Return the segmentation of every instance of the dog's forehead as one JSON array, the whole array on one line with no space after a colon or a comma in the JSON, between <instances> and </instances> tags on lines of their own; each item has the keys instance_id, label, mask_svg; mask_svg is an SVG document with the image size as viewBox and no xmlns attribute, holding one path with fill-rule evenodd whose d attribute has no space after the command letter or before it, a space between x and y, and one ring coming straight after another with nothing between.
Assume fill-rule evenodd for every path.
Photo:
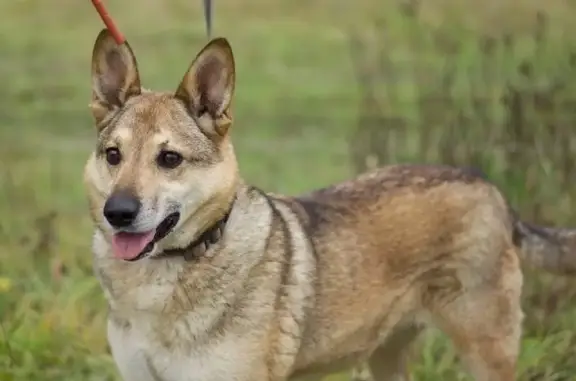
<instances>
[{"instance_id":1,"label":"dog's forehead","mask_svg":"<svg viewBox=\"0 0 576 381\"><path fill-rule=\"evenodd\" d=\"M126 105L125 109L119 117L117 123L123 127L128 127L141 133L148 131L153 132L158 132L169 127L181 125L183 123L192 122L187 116L183 106L171 94L153 93L143 93L143 94L130 100Z\"/></svg>"},{"instance_id":2,"label":"dog's forehead","mask_svg":"<svg viewBox=\"0 0 576 381\"><path fill-rule=\"evenodd\" d=\"M202 135L194 120L187 112L184 105L171 94L146 92L129 100L123 109L114 117L108 130L108 137L114 139L132 139L134 138L147 140L152 136L162 136L165 138L173 138L170 140L195 140Z\"/></svg>"},{"instance_id":3,"label":"dog's forehead","mask_svg":"<svg viewBox=\"0 0 576 381\"><path fill-rule=\"evenodd\" d=\"M99 138L102 146L111 141L115 141L122 145L128 144L138 150L149 144L153 146L167 145L181 149L203 152L207 155L213 154L216 148L213 143L200 129L193 118L187 112L184 104L169 93L158 93L147 92L130 99L125 106L113 119L110 125Z\"/></svg>"}]
</instances>

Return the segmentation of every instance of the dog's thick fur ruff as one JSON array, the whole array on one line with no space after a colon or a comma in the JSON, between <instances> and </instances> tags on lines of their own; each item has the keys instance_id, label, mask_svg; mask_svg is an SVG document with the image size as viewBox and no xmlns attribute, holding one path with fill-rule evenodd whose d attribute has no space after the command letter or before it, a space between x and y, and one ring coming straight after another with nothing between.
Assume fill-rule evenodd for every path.
<instances>
[{"instance_id":1,"label":"dog's thick fur ruff","mask_svg":"<svg viewBox=\"0 0 576 381\"><path fill-rule=\"evenodd\" d=\"M116 365L125 381L278 381L319 376L368 362L375 380L406 380L405 359L408 348L424 327L433 323L451 338L470 373L480 381L513 381L523 318L520 301L522 283L521 260L556 273L576 272L575 231L532 226L518 220L497 188L474 171L449 167L405 165L384 167L349 181L297 197L273 196L242 182L229 135L235 78L233 54L226 39L213 39L197 56L174 93L149 92L141 89L136 60L128 43L118 46L105 29L95 41L92 64L93 97L91 107L98 131L97 147L86 165L85 180L95 231L93 244L95 272L109 302L108 338ZM130 263L113 257L111 243L115 231L102 215L105 201L116 191L131 192L143 205L133 227L134 231L155 228L170 211L178 210L181 217L174 230L141 259ZM221 237L206 245L194 259L161 255L168 250L197 250L188 245L229 212ZM155 160L161 149L180 153L184 161L174 169L159 168ZM119 165L106 162L106 150L112 147L122 152Z\"/></svg>"}]
</instances>

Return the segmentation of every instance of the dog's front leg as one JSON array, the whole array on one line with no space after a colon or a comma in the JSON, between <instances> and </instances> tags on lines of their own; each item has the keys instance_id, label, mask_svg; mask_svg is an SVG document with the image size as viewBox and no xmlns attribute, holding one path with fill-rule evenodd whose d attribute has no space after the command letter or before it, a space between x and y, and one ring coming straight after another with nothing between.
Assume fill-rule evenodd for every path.
<instances>
[{"instance_id":1,"label":"dog's front leg","mask_svg":"<svg viewBox=\"0 0 576 381\"><path fill-rule=\"evenodd\" d=\"M109 318L108 323L108 341L111 349L111 353L123 381L156 381L160 379L154 366L152 366L150 358L148 354L142 350L142 344L130 329L128 322L119 320L114 318Z\"/></svg>"}]
</instances>

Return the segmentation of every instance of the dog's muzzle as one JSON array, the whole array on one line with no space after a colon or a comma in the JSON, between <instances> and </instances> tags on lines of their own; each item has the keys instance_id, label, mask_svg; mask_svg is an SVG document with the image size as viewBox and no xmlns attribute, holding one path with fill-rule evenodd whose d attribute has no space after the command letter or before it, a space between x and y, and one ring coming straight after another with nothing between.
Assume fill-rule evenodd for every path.
<instances>
[{"instance_id":1,"label":"dog's muzzle","mask_svg":"<svg viewBox=\"0 0 576 381\"><path fill-rule=\"evenodd\" d=\"M157 227L155 232L154 237L146 246L143 251L134 258L130 259L126 261L133 262L143 258L152 251L157 242L165 238L173 229L177 224L180 218L180 212L175 212L168 215Z\"/></svg>"}]
</instances>

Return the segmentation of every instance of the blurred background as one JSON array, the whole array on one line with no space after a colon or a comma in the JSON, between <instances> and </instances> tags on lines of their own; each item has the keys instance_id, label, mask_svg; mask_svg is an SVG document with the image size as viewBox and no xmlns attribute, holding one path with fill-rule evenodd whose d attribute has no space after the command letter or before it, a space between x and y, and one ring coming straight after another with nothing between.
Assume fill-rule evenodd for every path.
<instances>
[{"instance_id":1,"label":"blurred background","mask_svg":"<svg viewBox=\"0 0 576 381\"><path fill-rule=\"evenodd\" d=\"M478 166L501 187L524 220L557 225L576 225L576 155L576 1L572 0L433 0L421 1L381 0L215 0L214 34L229 38L237 61L236 121L233 133L243 175L251 182L270 191L296 194L346 178L371 167L396 162L420 162ZM0 310L0 381L76 381L119 380L105 342L105 302L91 271L91 229L81 180L83 167L96 138L88 108L91 90L90 58L94 40L103 25L88 0L7 0L0 2ZM109 0L104 2L135 51L145 87L174 90L194 56L206 41L200 0ZM527 270L524 296L525 328L519 372L519 380L576 380L576 281ZM449 343L433 330L416 345L410 369L416 380L430 381L467 380ZM334 375L333 380L346 380L346 375Z\"/></svg>"}]
</instances>

